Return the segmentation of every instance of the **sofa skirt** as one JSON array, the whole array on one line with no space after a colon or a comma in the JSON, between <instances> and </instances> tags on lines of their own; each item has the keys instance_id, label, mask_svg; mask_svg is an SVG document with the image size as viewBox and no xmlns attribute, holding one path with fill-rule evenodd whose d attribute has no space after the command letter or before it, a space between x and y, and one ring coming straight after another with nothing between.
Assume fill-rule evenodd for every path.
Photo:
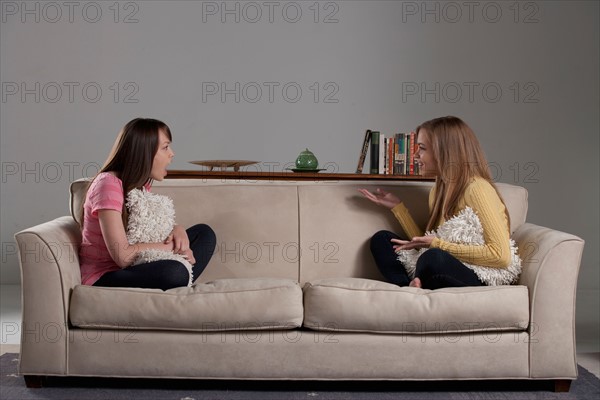
<instances>
[{"instance_id":1,"label":"sofa skirt","mask_svg":"<svg viewBox=\"0 0 600 400\"><path fill-rule=\"evenodd\" d=\"M71 329L66 375L81 376L143 378L226 379L315 380L442 380L465 379L521 379L529 377L528 336L526 332L498 332L414 335L352 333L303 330L213 332L209 333L181 332ZM24 374L35 374L35 371L20 371Z\"/></svg>"}]
</instances>

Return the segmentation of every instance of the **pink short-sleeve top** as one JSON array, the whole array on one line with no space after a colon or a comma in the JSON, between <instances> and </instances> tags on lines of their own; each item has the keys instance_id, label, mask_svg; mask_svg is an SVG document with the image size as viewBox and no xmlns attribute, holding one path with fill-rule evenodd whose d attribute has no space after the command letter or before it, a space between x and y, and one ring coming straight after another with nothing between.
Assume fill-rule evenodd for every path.
<instances>
[{"instance_id":1,"label":"pink short-sleeve top","mask_svg":"<svg viewBox=\"0 0 600 400\"><path fill-rule=\"evenodd\" d=\"M100 226L98 215L98 210L114 210L122 213L124 194L122 181L111 173L100 173L91 184L88 190L84 204L82 239L80 251L80 263L82 283L86 285L93 285L103 274L112 271L121 269L112 258L105 243Z\"/></svg>"}]
</instances>

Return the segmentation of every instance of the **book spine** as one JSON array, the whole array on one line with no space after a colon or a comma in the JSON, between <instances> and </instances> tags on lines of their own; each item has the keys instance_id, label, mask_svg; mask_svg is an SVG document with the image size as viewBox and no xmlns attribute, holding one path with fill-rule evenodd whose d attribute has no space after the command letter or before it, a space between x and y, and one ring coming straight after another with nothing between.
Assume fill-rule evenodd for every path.
<instances>
[{"instance_id":1,"label":"book spine","mask_svg":"<svg viewBox=\"0 0 600 400\"><path fill-rule=\"evenodd\" d=\"M410 170L409 171L409 175L414 175L414 161L415 137L415 133L411 131L410 136L410 162L409 166Z\"/></svg>"},{"instance_id":2,"label":"book spine","mask_svg":"<svg viewBox=\"0 0 600 400\"><path fill-rule=\"evenodd\" d=\"M394 147L393 154L394 152L393 169L393 174L397 175L398 173L399 175L399 134L395 134L394 137Z\"/></svg>"},{"instance_id":3,"label":"book spine","mask_svg":"<svg viewBox=\"0 0 600 400\"><path fill-rule=\"evenodd\" d=\"M415 175L421 175L421 174L418 161L415 157L414 162L414 171ZM418 145L418 133L415 133L415 137L414 152L416 154L419 148Z\"/></svg>"},{"instance_id":4,"label":"book spine","mask_svg":"<svg viewBox=\"0 0 600 400\"><path fill-rule=\"evenodd\" d=\"M410 139L410 134L405 134L404 149L404 173L406 176L409 172L408 163L409 165L409 148L410 142L409 137Z\"/></svg>"},{"instance_id":5,"label":"book spine","mask_svg":"<svg viewBox=\"0 0 600 400\"><path fill-rule=\"evenodd\" d=\"M367 129L364 138L363 143L359 157L359 159L356 171L357 174L361 174L363 170L364 165L366 156L371 138L371 130Z\"/></svg>"},{"instance_id":6,"label":"book spine","mask_svg":"<svg viewBox=\"0 0 600 400\"><path fill-rule=\"evenodd\" d=\"M379 164L378 168L379 174L385 174L385 138L385 134L380 133L379 144L380 142L379 151Z\"/></svg>"},{"instance_id":7,"label":"book spine","mask_svg":"<svg viewBox=\"0 0 600 400\"><path fill-rule=\"evenodd\" d=\"M398 136L398 159L399 157L398 166L398 172L401 176L405 174L405 134L403 133L399 133Z\"/></svg>"},{"instance_id":8,"label":"book spine","mask_svg":"<svg viewBox=\"0 0 600 400\"><path fill-rule=\"evenodd\" d=\"M393 174L394 172L394 139L395 138L391 137L387 140L389 141L388 152L388 162L387 164L388 174Z\"/></svg>"},{"instance_id":9,"label":"book spine","mask_svg":"<svg viewBox=\"0 0 600 400\"><path fill-rule=\"evenodd\" d=\"M385 163L385 152L386 140L384 136L385 135L380 134L380 149L379 160L379 164L378 168L379 174L383 174L386 172L382 169Z\"/></svg>"},{"instance_id":10,"label":"book spine","mask_svg":"<svg viewBox=\"0 0 600 400\"><path fill-rule=\"evenodd\" d=\"M383 164L382 169L383 167L383 174L388 174L387 168L388 156L388 151L387 151L389 144L389 138L384 138L384 145L382 150L383 154Z\"/></svg>"},{"instance_id":11,"label":"book spine","mask_svg":"<svg viewBox=\"0 0 600 400\"><path fill-rule=\"evenodd\" d=\"M378 174L379 172L378 165L379 167L379 147L380 131L371 131L371 141L370 164L370 174Z\"/></svg>"}]
</instances>

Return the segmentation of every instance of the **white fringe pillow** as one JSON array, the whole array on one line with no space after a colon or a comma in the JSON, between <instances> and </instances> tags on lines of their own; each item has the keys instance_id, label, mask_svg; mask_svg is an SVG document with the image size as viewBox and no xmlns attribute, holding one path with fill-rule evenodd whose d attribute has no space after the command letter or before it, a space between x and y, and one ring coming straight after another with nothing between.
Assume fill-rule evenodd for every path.
<instances>
[{"instance_id":1,"label":"white fringe pillow","mask_svg":"<svg viewBox=\"0 0 600 400\"><path fill-rule=\"evenodd\" d=\"M127 194L126 205L129 213L129 217L127 229L127 237L129 244L144 243L152 243L163 242L169 235L175 225L175 211L173 203L169 197L152 193L145 190L133 189ZM133 265L137 265L160 260L175 260L180 262L188 269L189 275L188 287L192 285L193 276L192 271L192 265L182 255L173 253L172 251L165 251L152 249L140 251L137 255Z\"/></svg>"},{"instance_id":2,"label":"white fringe pillow","mask_svg":"<svg viewBox=\"0 0 600 400\"><path fill-rule=\"evenodd\" d=\"M426 235L433 235L442 240L457 244L474 245L484 245L483 229L480 221L477 215L471 207L466 208L444 223L435 232L427 232ZM517 281L522 269L521 260L517 252L518 249L514 240L510 239L511 264L506 268L496 268L463 263L464 265L473 270L480 280L489 286L513 284ZM428 248L421 249L401 250L397 252L398 256L398 260L402 262L410 278L414 279L417 260Z\"/></svg>"}]
</instances>

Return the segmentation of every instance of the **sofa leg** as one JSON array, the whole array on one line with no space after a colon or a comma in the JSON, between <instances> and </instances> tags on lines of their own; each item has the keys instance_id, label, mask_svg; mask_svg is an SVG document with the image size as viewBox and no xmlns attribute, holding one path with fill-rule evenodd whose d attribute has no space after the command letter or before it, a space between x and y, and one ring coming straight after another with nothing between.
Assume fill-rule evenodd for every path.
<instances>
[{"instance_id":1,"label":"sofa leg","mask_svg":"<svg viewBox=\"0 0 600 400\"><path fill-rule=\"evenodd\" d=\"M568 380L558 379L554 381L554 391L557 392L569 392L572 380Z\"/></svg>"},{"instance_id":2,"label":"sofa leg","mask_svg":"<svg viewBox=\"0 0 600 400\"><path fill-rule=\"evenodd\" d=\"M40 375L24 375L24 377L25 383L27 388L42 388L44 383L45 377Z\"/></svg>"}]
</instances>

